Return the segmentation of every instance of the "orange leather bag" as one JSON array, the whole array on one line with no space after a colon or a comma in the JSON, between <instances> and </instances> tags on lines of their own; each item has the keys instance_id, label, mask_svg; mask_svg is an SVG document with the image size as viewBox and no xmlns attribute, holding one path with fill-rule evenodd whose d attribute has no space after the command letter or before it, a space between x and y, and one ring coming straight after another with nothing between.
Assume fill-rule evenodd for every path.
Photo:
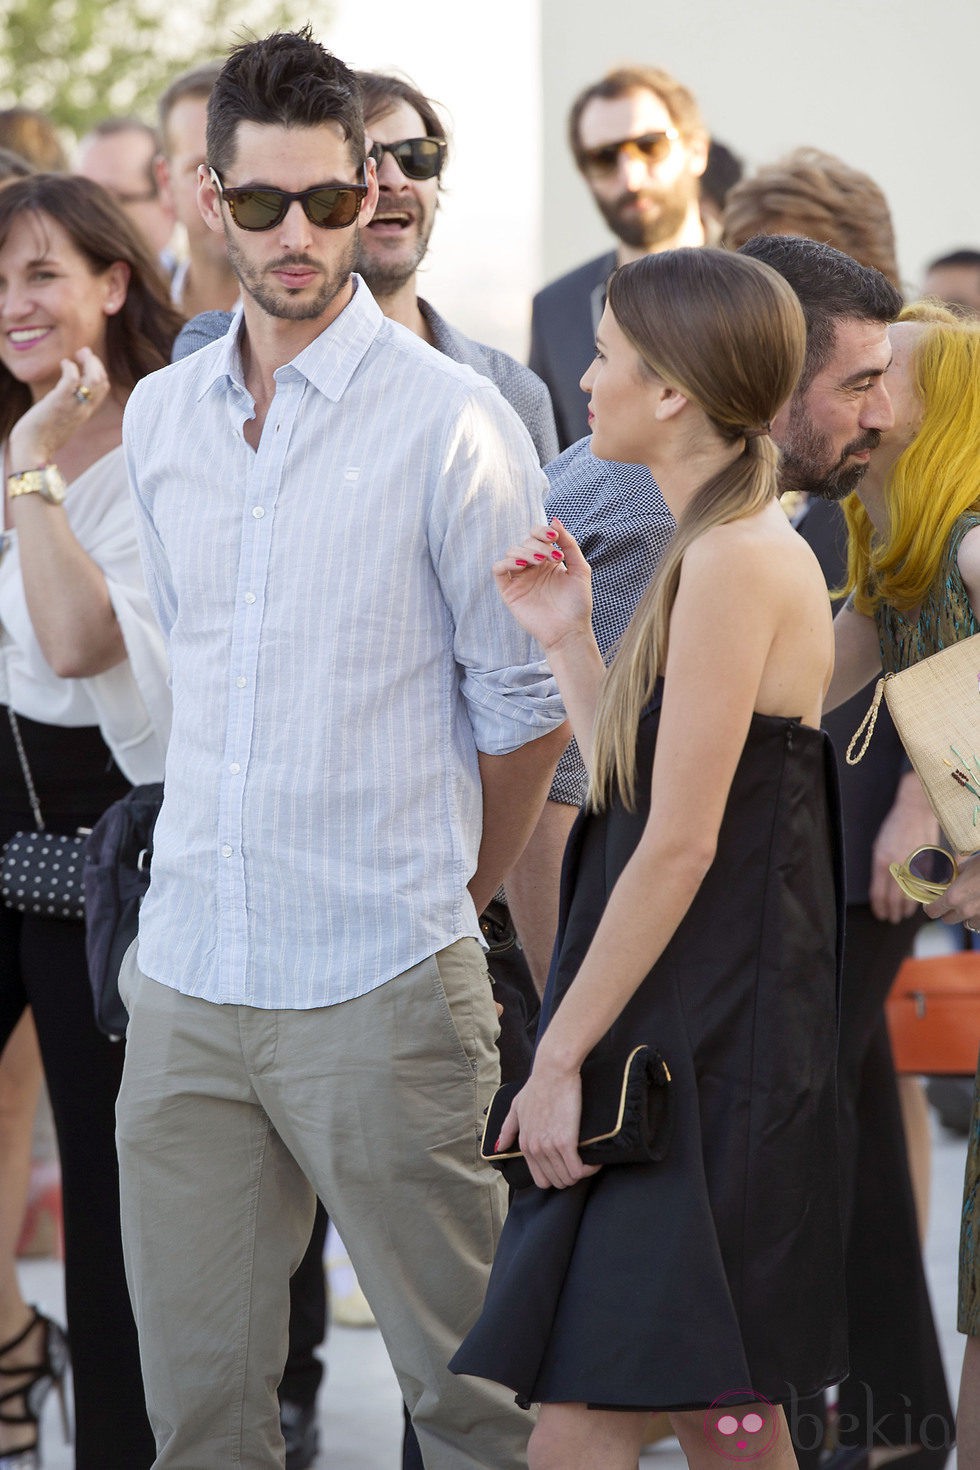
<instances>
[{"instance_id":1,"label":"orange leather bag","mask_svg":"<svg viewBox=\"0 0 980 1470\"><path fill-rule=\"evenodd\" d=\"M977 1069L980 1040L980 951L960 951L933 957L905 959L899 970L885 1006L896 1070L900 1073L935 1075L973 1075Z\"/></svg>"}]
</instances>

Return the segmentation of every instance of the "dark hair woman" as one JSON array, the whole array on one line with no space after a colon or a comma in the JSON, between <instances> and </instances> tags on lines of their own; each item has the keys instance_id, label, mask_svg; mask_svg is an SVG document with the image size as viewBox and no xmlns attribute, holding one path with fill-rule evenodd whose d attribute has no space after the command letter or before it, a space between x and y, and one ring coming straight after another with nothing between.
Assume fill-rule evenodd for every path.
<instances>
[{"instance_id":1,"label":"dark hair woman","mask_svg":"<svg viewBox=\"0 0 980 1470\"><path fill-rule=\"evenodd\" d=\"M142 375L166 364L180 319L170 305L157 267L115 203L99 186L79 177L34 175L0 190L0 427L6 488L0 583L0 842L35 825L35 805L48 831L70 833L91 824L132 782L161 779L169 719L165 655L143 588L121 445L122 414L129 392ZM34 1013L58 1137L64 1202L66 1303L73 1356L77 1470L140 1470L155 1454L144 1408L135 1330L125 1284L119 1230L113 1111L123 1052L95 1029L81 923L0 908L0 1049L28 1005ZM40 1404L53 1383L64 1393L66 1343L57 1325L23 1303L11 1258L0 1261L0 1466L38 1465L37 1420Z\"/></svg>"},{"instance_id":2,"label":"dark hair woman","mask_svg":"<svg viewBox=\"0 0 980 1470\"><path fill-rule=\"evenodd\" d=\"M534 1067L500 1131L498 1149L522 1148L535 1184L517 1191L498 1251L482 1316L452 1363L455 1370L499 1380L542 1408L528 1451L532 1470L635 1467L651 1410L667 1410L691 1465L714 1466L725 1450L771 1468L796 1466L782 1404L844 1374L844 1308L835 1139L837 888L834 863L836 804L829 796L827 743L818 723L834 657L830 613L818 564L776 503L778 456L767 425L791 392L803 362L805 323L793 291L766 266L712 249L651 254L612 276L593 363L584 377L597 456L648 465L677 521L677 531L606 675L591 629L588 566L561 525L538 528L493 569L512 613L546 648L591 777L590 795L566 852L560 930ZM582 1062L592 1053L620 1062L640 1043L661 1051L671 1072L676 1118L663 1162L590 1168L578 1154Z\"/></svg>"}]
</instances>

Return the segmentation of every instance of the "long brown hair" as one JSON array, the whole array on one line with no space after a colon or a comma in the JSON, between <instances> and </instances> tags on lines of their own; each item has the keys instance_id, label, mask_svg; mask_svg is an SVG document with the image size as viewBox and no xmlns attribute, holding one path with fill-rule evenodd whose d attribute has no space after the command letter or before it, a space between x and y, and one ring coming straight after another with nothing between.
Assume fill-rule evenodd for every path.
<instances>
[{"instance_id":1,"label":"long brown hair","mask_svg":"<svg viewBox=\"0 0 980 1470\"><path fill-rule=\"evenodd\" d=\"M804 314L793 291L777 273L755 261L715 249L680 249L649 255L618 270L611 279L606 300L618 324L647 367L701 408L723 442L744 441L739 455L699 487L679 519L675 534L625 633L600 695L595 724L589 803L598 810L616 795L631 809L635 800L637 726L666 660L669 624L686 549L709 528L758 513L777 493L778 452L767 432L768 423L792 392L803 363L805 340Z\"/></svg>"},{"instance_id":2,"label":"long brown hair","mask_svg":"<svg viewBox=\"0 0 980 1470\"><path fill-rule=\"evenodd\" d=\"M0 191L0 249L5 245L12 225L27 214L33 215L43 238L46 218L58 222L97 277L118 261L127 264L130 274L125 300L119 312L106 319L107 369L112 388L128 393L139 379L169 362L173 341L184 319L170 302L163 277L150 252L119 206L101 186L81 176L39 174L10 183ZM0 363L0 439L4 439L32 402L30 389Z\"/></svg>"}]
</instances>

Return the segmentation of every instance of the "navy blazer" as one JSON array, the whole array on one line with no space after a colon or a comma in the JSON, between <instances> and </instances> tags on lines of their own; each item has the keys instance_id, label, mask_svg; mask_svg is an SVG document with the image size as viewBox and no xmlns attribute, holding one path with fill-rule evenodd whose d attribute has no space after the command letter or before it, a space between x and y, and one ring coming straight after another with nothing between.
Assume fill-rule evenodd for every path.
<instances>
[{"instance_id":1,"label":"navy blazer","mask_svg":"<svg viewBox=\"0 0 980 1470\"><path fill-rule=\"evenodd\" d=\"M588 434L587 397L579 388L579 381L595 355L595 330L604 305L604 287L617 262L614 250L558 278L538 292L533 301L529 366L548 386L554 408L560 449L564 449Z\"/></svg>"}]
</instances>

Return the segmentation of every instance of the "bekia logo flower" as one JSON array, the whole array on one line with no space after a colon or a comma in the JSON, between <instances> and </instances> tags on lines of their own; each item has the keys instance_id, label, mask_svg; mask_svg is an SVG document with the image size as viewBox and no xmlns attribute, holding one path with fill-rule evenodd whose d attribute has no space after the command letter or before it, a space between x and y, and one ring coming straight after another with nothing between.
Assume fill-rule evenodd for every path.
<instances>
[{"instance_id":1,"label":"bekia logo flower","mask_svg":"<svg viewBox=\"0 0 980 1470\"><path fill-rule=\"evenodd\" d=\"M705 1436L712 1448L723 1458L739 1463L748 1463L766 1454L771 1447L778 1431L778 1409L751 1387L729 1391L719 1396L706 1411L704 1421Z\"/></svg>"}]
</instances>

